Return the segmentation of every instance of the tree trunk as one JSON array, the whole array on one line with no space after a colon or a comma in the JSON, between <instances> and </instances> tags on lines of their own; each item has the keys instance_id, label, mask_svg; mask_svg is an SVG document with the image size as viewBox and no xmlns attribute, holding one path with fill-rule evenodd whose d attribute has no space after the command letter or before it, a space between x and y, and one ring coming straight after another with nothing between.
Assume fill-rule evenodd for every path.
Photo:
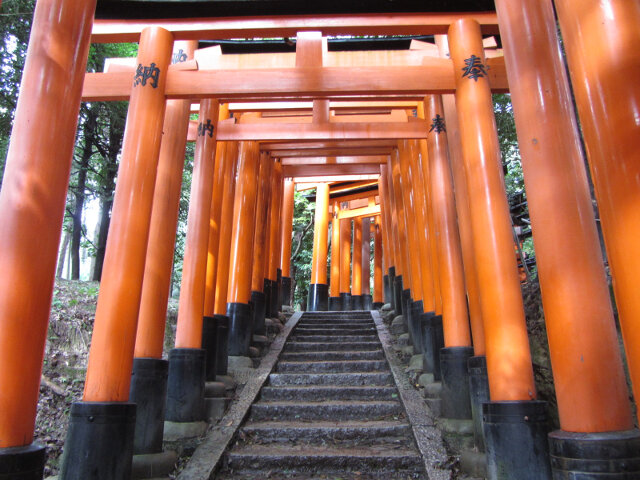
<instances>
[{"instance_id":1,"label":"tree trunk","mask_svg":"<svg viewBox=\"0 0 640 480\"><path fill-rule=\"evenodd\" d=\"M62 278L64 273L64 267L67 251L68 245L70 240L70 236L69 232L65 232L63 238L62 246L59 254L56 274L56 278Z\"/></svg>"},{"instance_id":2,"label":"tree trunk","mask_svg":"<svg viewBox=\"0 0 640 480\"><path fill-rule=\"evenodd\" d=\"M100 281L102 273L107 240L110 223L110 213L113 202L112 197L100 200L100 213L99 228L96 243L96 255L92 277L92 281Z\"/></svg>"}]
</instances>

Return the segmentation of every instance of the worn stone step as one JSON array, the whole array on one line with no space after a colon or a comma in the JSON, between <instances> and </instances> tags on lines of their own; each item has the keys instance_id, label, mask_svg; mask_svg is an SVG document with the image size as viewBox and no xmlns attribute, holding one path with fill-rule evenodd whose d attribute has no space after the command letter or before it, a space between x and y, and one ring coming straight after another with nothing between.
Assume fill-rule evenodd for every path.
<instances>
[{"instance_id":1,"label":"worn stone step","mask_svg":"<svg viewBox=\"0 0 640 480\"><path fill-rule=\"evenodd\" d=\"M324 321L319 321L315 322L305 322L297 325L296 329L301 328L306 328L325 329L325 332L327 329L338 330L342 329L361 328L374 328L374 324L372 322L368 321L330 322Z\"/></svg>"},{"instance_id":2,"label":"worn stone step","mask_svg":"<svg viewBox=\"0 0 640 480\"><path fill-rule=\"evenodd\" d=\"M373 480L408 480L427 479L424 473L417 472L401 471L397 473L393 472L367 473L363 473L359 471L353 472L340 472L338 476L331 473L320 473L316 474L310 473L284 473L280 474L270 471L268 477L258 476L252 470L245 473L239 472L231 472L224 470L214 477L219 480L262 480L267 477L270 480Z\"/></svg>"},{"instance_id":3,"label":"worn stone step","mask_svg":"<svg viewBox=\"0 0 640 480\"><path fill-rule=\"evenodd\" d=\"M368 342L377 341L378 339L377 334L355 335L314 335L298 334L295 331L289 340L293 342L309 342L313 343L324 342L336 342L340 343L363 342Z\"/></svg>"},{"instance_id":4,"label":"worn stone step","mask_svg":"<svg viewBox=\"0 0 640 480\"><path fill-rule=\"evenodd\" d=\"M384 443L405 445L411 436L411 428L409 424L396 421L368 421L364 422L352 420L339 422L326 421L308 422L250 422L241 429L243 439L249 443L258 444L286 442L305 442L311 444L327 443L344 444L349 441L356 440L359 445Z\"/></svg>"},{"instance_id":5,"label":"worn stone step","mask_svg":"<svg viewBox=\"0 0 640 480\"><path fill-rule=\"evenodd\" d=\"M301 373L293 374L273 373L269 375L269 385L273 386L296 385L327 385L350 386L370 386L393 385L393 378L390 372L377 372L373 373L343 373L307 374Z\"/></svg>"},{"instance_id":6,"label":"worn stone step","mask_svg":"<svg viewBox=\"0 0 640 480\"><path fill-rule=\"evenodd\" d=\"M305 403L293 401L289 402L264 402L260 401L252 405L249 418L254 421L267 420L295 420L299 419L310 420L331 420L335 421L346 420L375 420L401 416L403 412L400 402L394 401L325 401L320 409L317 403Z\"/></svg>"},{"instance_id":7,"label":"worn stone step","mask_svg":"<svg viewBox=\"0 0 640 480\"><path fill-rule=\"evenodd\" d=\"M327 361L352 360L381 360L385 359L384 351L381 349L378 350L366 351L335 351L313 352L285 352L280 355L280 361L318 361L322 360Z\"/></svg>"},{"instance_id":8,"label":"worn stone step","mask_svg":"<svg viewBox=\"0 0 640 480\"><path fill-rule=\"evenodd\" d=\"M345 335L354 334L375 334L377 330L373 327L364 325L360 326L339 325L337 326L317 326L297 326L294 332L295 334L316 335L340 335L347 334Z\"/></svg>"},{"instance_id":9,"label":"worn stone step","mask_svg":"<svg viewBox=\"0 0 640 480\"><path fill-rule=\"evenodd\" d=\"M323 351L342 351L346 350L353 351L367 351L378 350L380 347L380 341L364 342L334 343L330 342L304 342L288 341L285 345L283 351L287 352L312 351L316 352Z\"/></svg>"},{"instance_id":10,"label":"worn stone step","mask_svg":"<svg viewBox=\"0 0 640 480\"><path fill-rule=\"evenodd\" d=\"M398 398L398 393L396 387L392 386L308 386L281 386L277 387L265 386L261 391L261 401L302 401L307 402L311 401L320 402L327 400L393 400Z\"/></svg>"},{"instance_id":11,"label":"worn stone step","mask_svg":"<svg viewBox=\"0 0 640 480\"><path fill-rule=\"evenodd\" d=\"M374 445L366 448L312 447L301 445L247 445L232 450L228 457L228 468L233 471L253 471L259 476L270 470L291 473L307 473L311 472L315 475L322 473L360 472L365 474L387 472L396 474L402 471L412 472L421 471L423 464L422 459L414 450L407 448L395 448L383 445Z\"/></svg>"},{"instance_id":12,"label":"worn stone step","mask_svg":"<svg viewBox=\"0 0 640 480\"><path fill-rule=\"evenodd\" d=\"M371 372L388 371L387 362L382 360L348 360L346 361L296 362L290 361L281 361L276 365L277 372L286 373L300 372L303 373L329 373L352 372Z\"/></svg>"}]
</instances>

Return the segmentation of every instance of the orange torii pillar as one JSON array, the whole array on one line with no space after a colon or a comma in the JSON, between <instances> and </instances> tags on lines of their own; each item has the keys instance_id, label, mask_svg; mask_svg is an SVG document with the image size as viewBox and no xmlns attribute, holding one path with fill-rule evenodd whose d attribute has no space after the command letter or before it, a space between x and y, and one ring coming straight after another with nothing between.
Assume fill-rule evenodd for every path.
<instances>
[{"instance_id":1,"label":"orange torii pillar","mask_svg":"<svg viewBox=\"0 0 640 480\"><path fill-rule=\"evenodd\" d=\"M312 260L312 266L311 281L309 289L308 306L308 311L326 311L328 307L327 261L328 218L329 212L329 186L327 183L317 184L316 195L315 218Z\"/></svg>"},{"instance_id":2,"label":"orange torii pillar","mask_svg":"<svg viewBox=\"0 0 640 480\"><path fill-rule=\"evenodd\" d=\"M394 177L399 178L399 174L395 175L392 166L390 159L386 167L389 196L391 200L392 212L392 218L395 236L395 248L397 261L394 285L395 311L399 315L405 314L405 306L403 300L403 295L405 284L409 286L410 280L410 266L407 258L406 245L406 233L404 227L404 218L402 213L400 200L401 196L398 185L394 181ZM396 149L391 156L392 157L398 154Z\"/></svg>"},{"instance_id":3,"label":"orange torii pillar","mask_svg":"<svg viewBox=\"0 0 640 480\"><path fill-rule=\"evenodd\" d=\"M280 256L281 260L282 282L281 290L282 300L282 305L290 306L291 302L292 280L290 276L291 266L291 251L293 223L294 205L294 198L295 184L292 178L286 178L284 183L283 201L281 223L282 223L281 254Z\"/></svg>"},{"instance_id":4,"label":"orange torii pillar","mask_svg":"<svg viewBox=\"0 0 640 480\"><path fill-rule=\"evenodd\" d=\"M374 282L373 305L374 310L382 308L384 304L383 295L384 280L383 273L383 247L382 220L380 215L375 218L374 229Z\"/></svg>"},{"instance_id":5,"label":"orange torii pillar","mask_svg":"<svg viewBox=\"0 0 640 480\"><path fill-rule=\"evenodd\" d=\"M115 478L128 478L131 472L136 406L128 401L137 325L157 168L162 132L165 103L164 89L172 51L173 39L172 33L157 27L143 29L137 60L138 67L133 80L121 160L116 188L111 222L89 356L83 400L72 405L60 479L92 478L94 471L112 471Z\"/></svg>"},{"instance_id":6,"label":"orange torii pillar","mask_svg":"<svg viewBox=\"0 0 640 480\"><path fill-rule=\"evenodd\" d=\"M395 237L392 216L392 200L389 194L386 164L380 166L381 173L378 181L383 224L383 230L385 250L385 265L387 269L385 272L385 301L390 304L392 311L397 312L395 301L395 282L397 258L393 246L395 243Z\"/></svg>"},{"instance_id":7,"label":"orange torii pillar","mask_svg":"<svg viewBox=\"0 0 640 480\"><path fill-rule=\"evenodd\" d=\"M218 254L214 308L213 312L217 322L216 369L216 379L226 376L228 372L228 361L229 319L227 315L227 300L229 281L229 272L231 261L230 254L233 229L234 210L236 183L236 176L238 165L238 142L227 142L222 166L223 172L223 193L220 220L220 237L218 249Z\"/></svg>"},{"instance_id":8,"label":"orange torii pillar","mask_svg":"<svg viewBox=\"0 0 640 480\"><path fill-rule=\"evenodd\" d=\"M613 313L603 264L577 126L572 106L571 94L558 44L552 3L524 0L516 10L510 2L497 1L505 54L522 157L522 163L534 238L561 428L549 435L553 474L563 478L573 476L622 478L640 475L640 433L634 426ZM640 81L640 65L627 37L617 45L610 35L622 35L624 28L638 39L639 6L628 10L629 2L604 2L612 7L617 3L621 20L602 27L610 18L610 11L597 13L603 2L557 2L562 27L564 19L579 30L563 31L570 65L578 41L585 35L592 39L586 51L577 54L595 69L589 72L579 69L580 86L576 86L576 98L580 109L585 84L592 83L605 91L608 86L616 97L606 110L604 97L580 112L602 116L582 119L589 152L605 152L607 141L615 151L623 152L624 136L615 137L624 127L618 109L632 100L628 93L635 90L636 100L640 99L640 87L632 82L624 92L625 82ZM640 199L640 157L636 154L618 156L611 150L605 154L607 166L597 165L611 170L628 168L615 184L614 195L623 200L615 209L631 208L632 214L623 220L625 233L632 225L633 216L640 233L639 203L632 198ZM629 107L627 114L628 141L627 147L636 149L640 129ZM637 63L630 70L615 72L605 64L613 59L609 55L619 55ZM624 255L625 263L639 255L628 250ZM522 36L522 30L537 32L535 36ZM596 52L602 52L602 58L587 58ZM601 68L602 77L588 75ZM606 207L599 203L604 223ZM637 247L638 236L626 248ZM612 114L617 119L604 126ZM587 135L597 131L598 139ZM609 81L609 75L616 75L615 81ZM637 285L631 294L638 296ZM592 121L600 123L595 131ZM571 4L578 9L565 9ZM600 127L610 130L605 135Z\"/></svg>"},{"instance_id":9,"label":"orange torii pillar","mask_svg":"<svg viewBox=\"0 0 640 480\"><path fill-rule=\"evenodd\" d=\"M82 88L96 1L54 0L40 0L36 5L31 34L20 90L0 197L0 235L2 275L0 294L0 398L0 471L16 478L42 478L45 459L45 447L33 442L34 428L49 315L54 284L57 251L60 238ZM46 125L34 134L33 125L34 120ZM51 55L51 45L56 45L55 56Z\"/></svg>"},{"instance_id":10,"label":"orange torii pillar","mask_svg":"<svg viewBox=\"0 0 640 480\"><path fill-rule=\"evenodd\" d=\"M406 255L410 273L410 282L403 291L403 318L406 325L416 354L422 354L422 344L420 332L420 325L421 315L424 311L423 303L422 282L423 276L421 265L422 259L417 229L414 220L417 216L415 210L412 180L414 176L410 166L410 153L408 147L408 141L404 140L399 142L396 156L391 155L392 161L395 186L397 184L396 192L400 193L398 200L401 210L401 223L406 233Z\"/></svg>"},{"instance_id":11,"label":"orange torii pillar","mask_svg":"<svg viewBox=\"0 0 640 480\"><path fill-rule=\"evenodd\" d=\"M268 255L268 268L266 278L270 283L269 294L270 296L267 302L268 309L267 314L272 318L277 318L281 307L279 303L281 286L280 286L282 274L280 268L281 263L280 261L281 247L280 243L282 235L281 228L282 224L281 220L281 216L283 192L283 167L280 159L276 159L274 166L271 191L272 201L270 213L271 215L269 225L270 228L269 233L270 237Z\"/></svg>"},{"instance_id":12,"label":"orange torii pillar","mask_svg":"<svg viewBox=\"0 0 640 480\"><path fill-rule=\"evenodd\" d=\"M331 255L330 278L329 286L330 290L329 295L329 311L337 311L341 310L342 301L340 295L340 221L338 217L339 211L339 203L334 201L333 206L331 226Z\"/></svg>"},{"instance_id":13,"label":"orange torii pillar","mask_svg":"<svg viewBox=\"0 0 640 480\"><path fill-rule=\"evenodd\" d=\"M146 257L134 354L129 400L137 404L134 446L134 454L154 454L162 452L168 369L168 361L162 359L166 317L173 262L177 222L179 212L182 178L189 120L190 100L168 100L166 106L163 127L164 133L160 149ZM197 45L196 41L174 42L173 58L180 58L182 62L192 58ZM184 53L184 57L175 56L180 51Z\"/></svg>"},{"instance_id":14,"label":"orange torii pillar","mask_svg":"<svg viewBox=\"0 0 640 480\"><path fill-rule=\"evenodd\" d=\"M165 420L173 422L193 422L206 420L204 395L206 371L206 352L202 347L203 320L210 224L210 216L213 187L219 102L211 99L203 99L200 103L199 120L188 216L187 231L176 333L175 348L169 352L169 366L166 413Z\"/></svg>"},{"instance_id":15,"label":"orange torii pillar","mask_svg":"<svg viewBox=\"0 0 640 480\"><path fill-rule=\"evenodd\" d=\"M253 244L255 224L255 215L258 185L259 161L259 144L255 142L240 142L238 157L238 170L233 213L233 224L230 253L231 265L229 269L229 275L227 299L227 315L229 319L229 334L228 355L235 357L248 357L253 330L251 312L249 303L251 288L251 264L253 260Z\"/></svg>"},{"instance_id":16,"label":"orange torii pillar","mask_svg":"<svg viewBox=\"0 0 640 480\"><path fill-rule=\"evenodd\" d=\"M340 221L340 290L341 306L340 310L345 311L351 310L351 298L350 283L351 277L350 273L351 263L351 219L341 219Z\"/></svg>"},{"instance_id":17,"label":"orange torii pillar","mask_svg":"<svg viewBox=\"0 0 640 480\"><path fill-rule=\"evenodd\" d=\"M383 297L383 302L391 305L392 299L390 283L390 276L389 272L392 264L391 251L388 238L390 226L387 216L388 212L388 207L382 175L378 176L378 189L380 201L381 214L377 222L378 227L381 232L381 248L382 261Z\"/></svg>"},{"instance_id":18,"label":"orange torii pillar","mask_svg":"<svg viewBox=\"0 0 640 480\"><path fill-rule=\"evenodd\" d=\"M226 374L227 356L227 348L228 318L224 315L215 315L215 290L217 279L218 255L221 233L220 223L222 212L222 206L224 190L225 172L231 160L227 158L227 142L218 141L216 146L215 161L215 169L210 212L204 299L204 309L202 343L202 348L206 350L206 382L216 381L216 376ZM220 105L219 122L228 117L228 104ZM208 389L205 388L205 396Z\"/></svg>"},{"instance_id":19,"label":"orange torii pillar","mask_svg":"<svg viewBox=\"0 0 640 480\"><path fill-rule=\"evenodd\" d=\"M440 350L440 363L442 378L442 416L448 418L471 419L472 415L467 362L473 355L466 297L462 256L456 213L452 174L449 161L447 135L441 96L437 95L429 95L425 103L427 116L431 121L428 137L429 189L431 193L434 221L441 290L444 340L444 348Z\"/></svg>"},{"instance_id":20,"label":"orange torii pillar","mask_svg":"<svg viewBox=\"0 0 640 480\"><path fill-rule=\"evenodd\" d=\"M362 219L362 256L361 260L362 264L362 286L363 308L366 310L373 310L373 301L370 288L371 269L370 264L371 249L370 245L371 241L371 220L368 216ZM370 206L372 203L370 200Z\"/></svg>"},{"instance_id":21,"label":"orange torii pillar","mask_svg":"<svg viewBox=\"0 0 640 480\"><path fill-rule=\"evenodd\" d=\"M362 226L363 222L361 217L355 217L353 220L353 240L351 293L351 310L363 310L362 287L362 232L363 234Z\"/></svg>"},{"instance_id":22,"label":"orange torii pillar","mask_svg":"<svg viewBox=\"0 0 640 480\"><path fill-rule=\"evenodd\" d=\"M491 401L483 405L483 413L489 475L491 479L537 479L550 477L545 430L546 404L535 400L536 394L522 298L515 257L513 253L513 241L490 88L488 83L479 24L473 20L461 19L452 24L449 30L449 43L456 81L456 98L465 167L469 194L475 254L485 332L486 351Z\"/></svg>"},{"instance_id":23,"label":"orange torii pillar","mask_svg":"<svg viewBox=\"0 0 640 480\"><path fill-rule=\"evenodd\" d=\"M581 4L573 1L560 0L556 6L570 73L573 83L575 96L602 221L602 228L610 265L614 291L636 405L640 398L640 298L636 280L640 262L638 251L638 240L640 233L640 165L638 154L640 87L640 65L637 58L638 24L640 17L640 5L636 2L612 0L598 2L586 1ZM635 460L638 451L636 439L628 445L635 445ZM624 461L616 454L616 463Z\"/></svg>"},{"instance_id":24,"label":"orange torii pillar","mask_svg":"<svg viewBox=\"0 0 640 480\"><path fill-rule=\"evenodd\" d=\"M261 335L266 333L265 319L266 315L265 274L267 250L266 252L268 232L268 216L270 212L270 199L272 192L273 161L266 152L261 152L259 171L259 186L256 209L255 230L253 244L253 254L251 288L251 301L253 305L253 325L254 333Z\"/></svg>"}]
</instances>

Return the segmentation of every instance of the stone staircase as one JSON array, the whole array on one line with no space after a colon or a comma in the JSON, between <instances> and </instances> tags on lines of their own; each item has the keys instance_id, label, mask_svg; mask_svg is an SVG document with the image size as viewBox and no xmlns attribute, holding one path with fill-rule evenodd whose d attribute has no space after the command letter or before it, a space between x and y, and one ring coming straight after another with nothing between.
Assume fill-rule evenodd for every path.
<instances>
[{"instance_id":1,"label":"stone staircase","mask_svg":"<svg viewBox=\"0 0 640 480\"><path fill-rule=\"evenodd\" d=\"M411 427L407 420L370 312L314 312L304 314L289 337L274 369L256 401L251 407L249 417L238 433L236 442L227 454L223 467L216 478L229 480L236 479L422 479L426 478L423 459L416 447Z\"/></svg>"}]
</instances>

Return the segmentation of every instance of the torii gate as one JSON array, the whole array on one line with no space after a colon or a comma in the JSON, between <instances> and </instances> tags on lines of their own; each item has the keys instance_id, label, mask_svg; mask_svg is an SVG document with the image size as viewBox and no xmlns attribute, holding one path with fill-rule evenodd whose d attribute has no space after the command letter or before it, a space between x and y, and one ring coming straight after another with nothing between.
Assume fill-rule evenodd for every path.
<instances>
[{"instance_id":1,"label":"torii gate","mask_svg":"<svg viewBox=\"0 0 640 480\"><path fill-rule=\"evenodd\" d=\"M389 275L400 290L393 303L415 327L413 292L419 292L434 309L442 308L447 362L469 357L469 335L460 322L448 320L443 285L431 287L442 294L430 299L427 279L430 239L412 229L411 214L433 228L437 219L429 215L429 203L437 202L433 187L414 208L406 190L413 189L413 172L425 167L411 150L427 145L429 160L443 156L446 132L453 177L467 185L455 191L476 358L486 354L491 400L483 405L490 478L549 478L541 402L537 402L521 299L514 264L490 92L510 90L513 99L533 225L562 429L550 435L555 472L608 467L623 475L628 458L637 459L640 437L634 429L567 79L560 55L551 1L497 0L498 14L350 16L339 17L187 22L128 22L116 28L108 22L96 22L95 40L124 41L141 38L136 70L84 76L95 2L71 0L38 0L0 200L0 266L5 273L0 288L0 426L0 465L16 476L41 469L45 450L32 442L40 372L79 101L130 98L129 116L83 402L73 405L76 418L111 418L70 430L67 448L72 452L90 448L103 453L98 462L121 464L124 474L133 443L132 420L136 407L127 401L147 249L162 127L179 121L186 141L189 99L200 99L199 156L217 149L216 141L240 142L235 203L237 225L231 233L231 262L226 312L242 317L251 279L240 263L254 239L239 232L254 229L255 220L238 200L256 197L260 142L382 140L402 141L380 170L383 226L390 264ZM640 227L637 143L640 68L632 46L639 41L640 7L629 0L555 0L598 199L633 386L637 399L640 386L640 342L636 325L640 311L635 277L640 261L634 253ZM194 63L169 67L174 40L257 35L290 35L311 30L331 34L447 33L451 58L424 56L420 64L324 66L308 58L297 65L254 68L197 69ZM426 120L401 123L337 123L327 118L331 101L422 101L427 94ZM317 123L227 123L220 118L221 103L263 100L313 100ZM202 315L196 301L206 296L202 270L203 241L195 241L185 265L188 285L183 291L177 350L199 350ZM193 184L210 195L195 198L189 224L202 233L209 212L203 200L213 194L206 181L209 164L201 159ZM480 31L496 34L499 20L506 58L485 59ZM81 476L95 466L81 460L63 467L62 479ZM34 134L33 119L49 127ZM322 58L321 49L310 47L310 55ZM438 127L438 116L446 120L447 131ZM583 444L589 445L586 459L581 458ZM622 450L627 458L610 458ZM223 178L233 177L232 165Z\"/></svg>"}]
</instances>

